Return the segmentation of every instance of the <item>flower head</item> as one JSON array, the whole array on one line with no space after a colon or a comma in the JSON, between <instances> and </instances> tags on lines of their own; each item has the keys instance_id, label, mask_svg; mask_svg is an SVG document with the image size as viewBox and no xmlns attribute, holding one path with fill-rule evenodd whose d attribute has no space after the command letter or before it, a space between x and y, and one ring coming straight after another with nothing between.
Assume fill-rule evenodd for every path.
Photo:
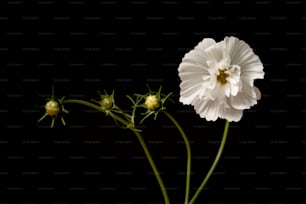
<instances>
[{"instance_id":1,"label":"flower head","mask_svg":"<svg viewBox=\"0 0 306 204\"><path fill-rule=\"evenodd\" d=\"M217 42L210 38L205 38L192 50L184 56L178 70L181 81L180 88L180 102L187 105L193 105L200 117L205 118L209 121L214 121L219 117L231 121L238 121L242 118L243 110L249 108L257 103L261 96L259 89L254 86L254 79L264 79L263 65L259 58L253 51L251 47L243 41L235 37L225 37L223 41Z\"/></svg>"},{"instance_id":2,"label":"flower head","mask_svg":"<svg viewBox=\"0 0 306 204\"><path fill-rule=\"evenodd\" d=\"M49 98L47 102L44 106L45 110L45 114L37 121L40 122L45 118L48 116L50 116L52 120L51 125L51 129L54 125L54 123L57 118L60 117L63 124L65 127L65 123L66 124L64 120L63 113L68 113L68 112L64 107L63 102L65 97L63 97L60 99L56 99L54 95L54 90L52 86L52 95L50 100Z\"/></svg>"},{"instance_id":3,"label":"flower head","mask_svg":"<svg viewBox=\"0 0 306 204\"><path fill-rule=\"evenodd\" d=\"M99 93L101 100L99 101L98 102L102 110L108 112L106 111L110 111L110 110L115 107L114 98L114 90L111 95L110 95L105 92L105 94L103 94L103 95Z\"/></svg>"},{"instance_id":4,"label":"flower head","mask_svg":"<svg viewBox=\"0 0 306 204\"><path fill-rule=\"evenodd\" d=\"M147 97L146 95L145 102L146 103L144 103L147 108L148 109L152 111L160 107L160 100L158 96L156 95L148 95Z\"/></svg>"},{"instance_id":5,"label":"flower head","mask_svg":"<svg viewBox=\"0 0 306 204\"><path fill-rule=\"evenodd\" d=\"M151 115L154 115L154 119L155 121L157 117L160 112L166 109L164 105L167 100L173 101L169 98L173 94L171 93L170 93L166 95L162 93L162 86L157 90L159 91L152 91L148 85L149 92L145 94L134 94L135 97L136 95L136 99L128 95L127 96L133 104L132 119L133 122L134 120L136 110L138 107L145 108L147 112L142 113L142 115L146 115L141 119L140 124L147 118Z\"/></svg>"},{"instance_id":6,"label":"flower head","mask_svg":"<svg viewBox=\"0 0 306 204\"><path fill-rule=\"evenodd\" d=\"M59 102L53 99L49 100L45 105L45 109L47 114L53 118L56 118L60 112L61 110L61 108Z\"/></svg>"}]
</instances>

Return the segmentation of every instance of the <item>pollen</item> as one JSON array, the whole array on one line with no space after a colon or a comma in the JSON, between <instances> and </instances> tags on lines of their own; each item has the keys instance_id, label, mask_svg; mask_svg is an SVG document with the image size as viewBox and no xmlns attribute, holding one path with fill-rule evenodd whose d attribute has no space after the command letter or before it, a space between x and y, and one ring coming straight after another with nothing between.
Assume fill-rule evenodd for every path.
<instances>
[{"instance_id":1,"label":"pollen","mask_svg":"<svg viewBox=\"0 0 306 204\"><path fill-rule=\"evenodd\" d=\"M217 81L221 83L223 85L227 83L227 77L230 75L224 72L227 70L219 70L219 74L217 76Z\"/></svg>"}]
</instances>

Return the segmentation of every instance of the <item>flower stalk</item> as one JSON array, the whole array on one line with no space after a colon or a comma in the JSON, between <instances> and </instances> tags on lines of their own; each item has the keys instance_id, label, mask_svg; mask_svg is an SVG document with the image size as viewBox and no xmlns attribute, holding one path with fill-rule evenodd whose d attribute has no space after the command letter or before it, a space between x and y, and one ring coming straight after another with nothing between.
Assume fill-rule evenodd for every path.
<instances>
[{"instance_id":1,"label":"flower stalk","mask_svg":"<svg viewBox=\"0 0 306 204\"><path fill-rule=\"evenodd\" d=\"M228 133L229 127L230 122L226 120L224 129L223 136L221 141L220 146L214 161L208 172L206 176L199 187L196 192L192 198L189 202L188 204L194 204L195 201L201 192L204 188L206 184L211 176L217 165L221 157L222 153L223 152L227 137Z\"/></svg>"},{"instance_id":2,"label":"flower stalk","mask_svg":"<svg viewBox=\"0 0 306 204\"><path fill-rule=\"evenodd\" d=\"M189 199L190 185L191 167L191 149L189 141L187 137L187 136L182 128L175 118L170 114L166 111L164 110L163 112L172 122L178 130L180 133L183 139L184 143L186 147L187 164L186 167L186 180L185 195L185 199L184 203L187 204Z\"/></svg>"},{"instance_id":3,"label":"flower stalk","mask_svg":"<svg viewBox=\"0 0 306 204\"><path fill-rule=\"evenodd\" d=\"M120 117L116 114L112 112L107 112L109 116L111 116L114 120L119 122L129 129L134 133L143 149L144 152L146 157L147 158L149 163L158 182L163 195L165 204L170 204L169 197L165 186L157 168L154 161L142 136L138 130L134 128L135 125L129 121ZM83 100L75 99L69 99L62 102L66 104L70 103L81 104L99 111L105 112L105 109L95 104Z\"/></svg>"}]
</instances>

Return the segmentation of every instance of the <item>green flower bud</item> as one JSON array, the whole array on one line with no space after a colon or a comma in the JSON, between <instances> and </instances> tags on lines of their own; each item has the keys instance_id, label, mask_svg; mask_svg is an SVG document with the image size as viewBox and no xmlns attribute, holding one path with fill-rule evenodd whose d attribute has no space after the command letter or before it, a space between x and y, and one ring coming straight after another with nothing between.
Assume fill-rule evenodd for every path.
<instances>
[{"instance_id":1,"label":"green flower bud","mask_svg":"<svg viewBox=\"0 0 306 204\"><path fill-rule=\"evenodd\" d=\"M113 97L108 95L104 95L106 96L103 96L101 102L100 100L100 105L103 110L108 110L112 108L113 104Z\"/></svg>"},{"instance_id":2,"label":"green flower bud","mask_svg":"<svg viewBox=\"0 0 306 204\"><path fill-rule=\"evenodd\" d=\"M155 95L150 95L146 97L145 101L145 105L147 108L148 109L151 111L152 111L160 107L160 99Z\"/></svg>"}]
</instances>

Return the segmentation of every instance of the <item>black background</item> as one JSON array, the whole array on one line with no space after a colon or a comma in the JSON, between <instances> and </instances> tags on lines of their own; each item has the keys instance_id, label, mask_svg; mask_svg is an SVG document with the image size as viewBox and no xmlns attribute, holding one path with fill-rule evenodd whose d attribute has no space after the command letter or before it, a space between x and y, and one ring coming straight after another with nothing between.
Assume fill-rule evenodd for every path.
<instances>
[{"instance_id":1,"label":"black background","mask_svg":"<svg viewBox=\"0 0 306 204\"><path fill-rule=\"evenodd\" d=\"M126 110L132 104L125 98L125 94L146 93L146 84L156 91L162 84L164 93L173 92L174 104L169 103L167 107L184 128L191 142L193 156L191 190L192 195L206 173L216 154L223 130L224 121L208 122L198 116L190 106L184 106L178 102L179 92L179 81L177 68L183 56L206 36L219 41L225 36L235 36L247 42L264 63L265 79L254 82L262 91L262 98L257 105L245 111L241 122L231 124L228 141L220 163L196 203L291 203L306 203L305 194L306 169L305 164L305 53L306 49L304 28L306 20L304 1L222 1L146 1L86 0L57 1L51 0L0 0L0 128L0 203L62 204L75 203L94 204L163 203L163 198L155 178L139 144L132 132L116 127L111 118L80 105L65 105L70 112L65 118L65 128L58 120L52 130L50 117L37 125L36 121L44 114L43 106L50 95L53 84L57 98L98 99L97 91L110 93L115 88L116 103ZM178 132L164 115L160 115L159 121L147 120L143 127L143 135L165 182L172 203L183 203L184 195L185 147Z\"/></svg>"}]
</instances>

